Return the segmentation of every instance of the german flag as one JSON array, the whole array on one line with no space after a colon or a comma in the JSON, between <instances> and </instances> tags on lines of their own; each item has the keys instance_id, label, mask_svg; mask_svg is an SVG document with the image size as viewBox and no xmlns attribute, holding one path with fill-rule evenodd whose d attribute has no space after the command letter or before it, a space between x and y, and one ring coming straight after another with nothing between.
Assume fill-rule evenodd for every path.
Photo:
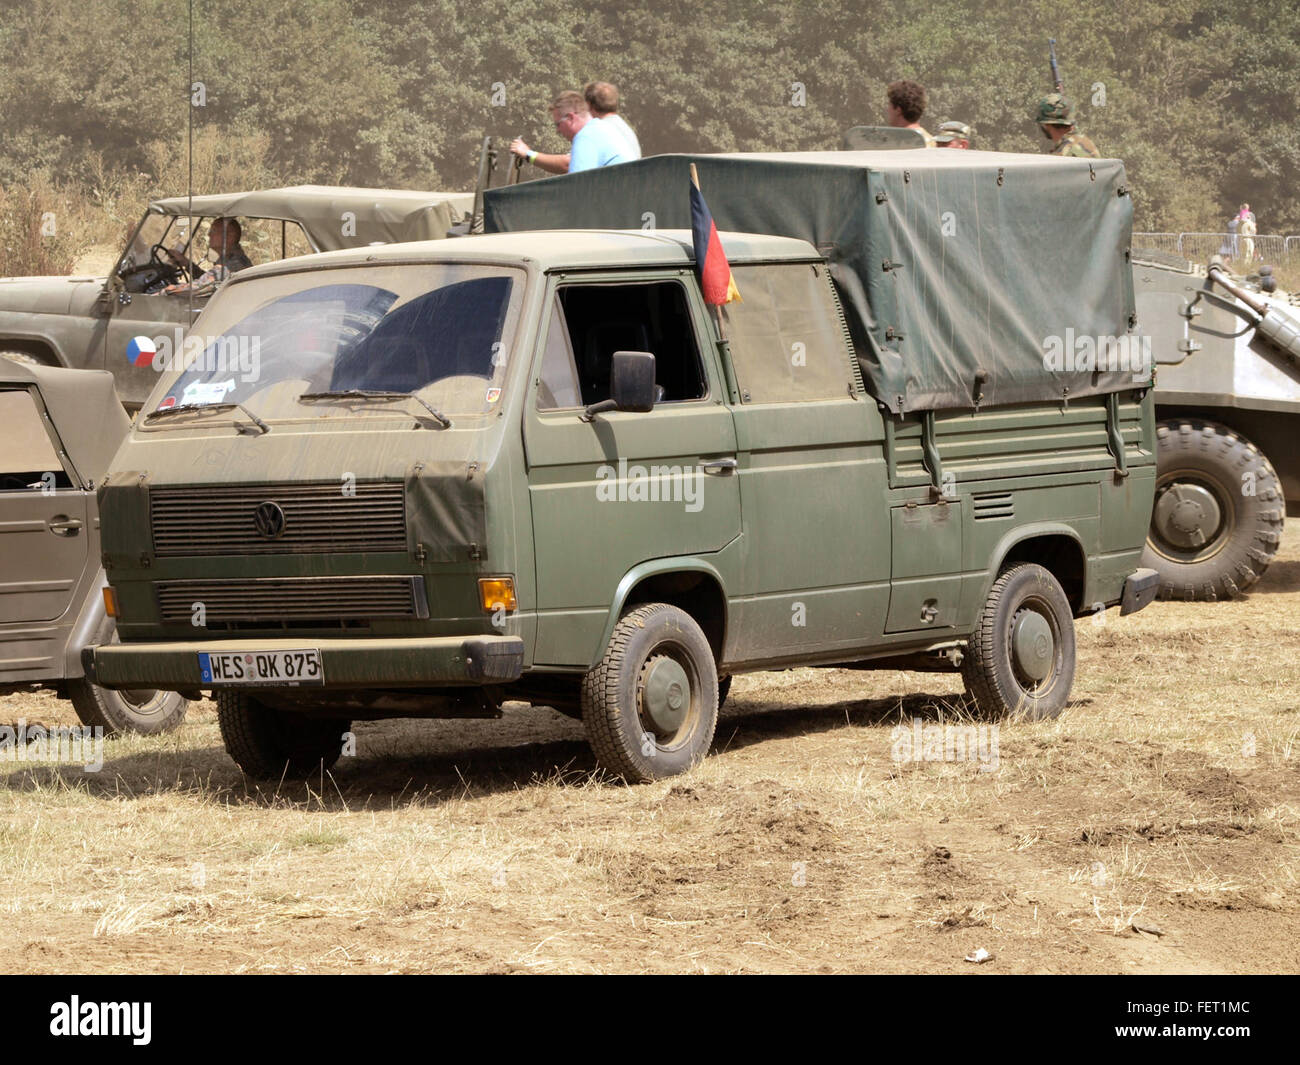
<instances>
[{"instance_id":1,"label":"german flag","mask_svg":"<svg viewBox=\"0 0 1300 1065\"><path fill-rule=\"evenodd\" d=\"M697 270L705 302L714 307L741 299L709 209L700 191L696 167L691 163L690 170L691 181L690 194L693 243Z\"/></svg>"}]
</instances>

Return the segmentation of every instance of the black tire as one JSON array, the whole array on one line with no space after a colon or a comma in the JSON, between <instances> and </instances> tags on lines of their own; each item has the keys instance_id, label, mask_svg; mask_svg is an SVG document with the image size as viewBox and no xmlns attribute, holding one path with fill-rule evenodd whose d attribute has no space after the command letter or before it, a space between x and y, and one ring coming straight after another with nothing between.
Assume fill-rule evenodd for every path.
<instances>
[{"instance_id":1,"label":"black tire","mask_svg":"<svg viewBox=\"0 0 1300 1065\"><path fill-rule=\"evenodd\" d=\"M1034 563L1019 563L1007 569L994 581L961 669L968 693L983 714L999 717L1020 713L1033 720L1057 717L1067 703L1075 672L1076 650L1072 611L1061 585L1047 569Z\"/></svg>"},{"instance_id":2,"label":"black tire","mask_svg":"<svg viewBox=\"0 0 1300 1065\"><path fill-rule=\"evenodd\" d=\"M301 779L331 768L341 755L345 735L352 725L347 719L322 718L305 713L284 712L262 704L243 692L226 690L217 692L218 720L221 734L228 753L248 776L258 780Z\"/></svg>"},{"instance_id":3,"label":"black tire","mask_svg":"<svg viewBox=\"0 0 1300 1065\"><path fill-rule=\"evenodd\" d=\"M1157 475L1156 500L1141 565L1155 569L1161 577L1161 598L1209 601L1234 598L1257 583L1279 549L1286 506L1278 477L1268 459L1252 443L1222 425L1198 419L1182 419L1163 422L1157 429Z\"/></svg>"},{"instance_id":4,"label":"black tire","mask_svg":"<svg viewBox=\"0 0 1300 1065\"><path fill-rule=\"evenodd\" d=\"M587 736L601 767L631 783L642 783L682 773L704 759L711 745L718 717L719 683L711 647L697 623L686 612L669 604L648 604L630 611L619 620L602 660L583 678L582 713Z\"/></svg>"},{"instance_id":5,"label":"black tire","mask_svg":"<svg viewBox=\"0 0 1300 1065\"><path fill-rule=\"evenodd\" d=\"M107 735L130 732L146 735L154 735L174 730L181 726L191 702L177 693L147 689L110 690L98 686L83 678L68 682L68 695L79 718L84 725L102 727Z\"/></svg>"}]
</instances>

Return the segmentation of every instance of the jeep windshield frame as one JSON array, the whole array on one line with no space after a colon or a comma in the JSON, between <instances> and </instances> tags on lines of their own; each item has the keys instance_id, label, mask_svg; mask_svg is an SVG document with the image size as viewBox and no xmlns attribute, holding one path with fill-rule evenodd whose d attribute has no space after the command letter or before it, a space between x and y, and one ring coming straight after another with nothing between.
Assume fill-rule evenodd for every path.
<instances>
[{"instance_id":1,"label":"jeep windshield frame","mask_svg":"<svg viewBox=\"0 0 1300 1065\"><path fill-rule=\"evenodd\" d=\"M143 432L171 431L195 424L192 419L150 419L148 415L173 408L245 403L270 423L317 423L344 418L411 422L411 405L358 402L303 403L301 396L316 393L410 393L422 418L429 408L458 419L490 416L501 409L506 377L524 314L529 272L518 264L452 262L340 264L233 279L218 291L186 337L181 351L159 350L154 362L161 376L136 427Z\"/></svg>"}]
</instances>

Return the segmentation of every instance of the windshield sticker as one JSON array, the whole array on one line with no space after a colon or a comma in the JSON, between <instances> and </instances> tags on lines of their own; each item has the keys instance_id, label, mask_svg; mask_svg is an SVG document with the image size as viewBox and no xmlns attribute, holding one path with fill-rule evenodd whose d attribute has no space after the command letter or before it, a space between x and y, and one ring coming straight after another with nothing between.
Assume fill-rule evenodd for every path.
<instances>
[{"instance_id":1,"label":"windshield sticker","mask_svg":"<svg viewBox=\"0 0 1300 1065\"><path fill-rule=\"evenodd\" d=\"M192 382L185 387L180 401L181 405L202 405L219 403L223 401L227 393L236 390L236 381L232 378L225 381L217 382Z\"/></svg>"},{"instance_id":2,"label":"windshield sticker","mask_svg":"<svg viewBox=\"0 0 1300 1065\"><path fill-rule=\"evenodd\" d=\"M499 399L501 395L501 387L489 387L486 392L486 401L488 405L495 404Z\"/></svg>"}]
</instances>

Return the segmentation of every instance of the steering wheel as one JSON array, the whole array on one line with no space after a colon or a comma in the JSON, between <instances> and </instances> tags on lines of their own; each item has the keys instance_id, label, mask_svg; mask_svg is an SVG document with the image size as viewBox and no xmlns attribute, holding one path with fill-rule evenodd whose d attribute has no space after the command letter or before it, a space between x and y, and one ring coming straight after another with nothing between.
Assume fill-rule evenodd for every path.
<instances>
[{"instance_id":1,"label":"steering wheel","mask_svg":"<svg viewBox=\"0 0 1300 1065\"><path fill-rule=\"evenodd\" d=\"M171 284L183 277L190 279L192 275L187 267L168 249L164 247L160 242L152 246L150 250L150 263L157 267Z\"/></svg>"}]
</instances>

